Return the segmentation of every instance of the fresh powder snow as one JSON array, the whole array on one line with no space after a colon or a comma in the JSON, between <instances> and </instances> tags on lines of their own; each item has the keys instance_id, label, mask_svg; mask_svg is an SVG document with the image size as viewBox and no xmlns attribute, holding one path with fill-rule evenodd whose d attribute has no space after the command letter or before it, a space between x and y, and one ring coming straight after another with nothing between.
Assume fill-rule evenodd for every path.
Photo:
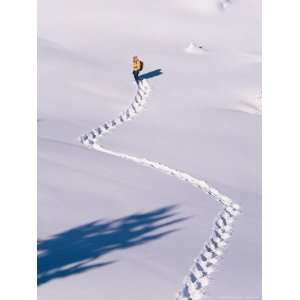
<instances>
[{"instance_id":1,"label":"fresh powder snow","mask_svg":"<svg viewBox=\"0 0 300 300\"><path fill-rule=\"evenodd\" d=\"M261 299L261 86L260 1L243 0L221 1L210 0L136 1L96 1L44 0L39 2L39 58L38 168L38 299L101 299L105 300L166 299ZM144 61L143 80L138 89L131 72L131 58L136 54Z\"/></svg>"}]
</instances>

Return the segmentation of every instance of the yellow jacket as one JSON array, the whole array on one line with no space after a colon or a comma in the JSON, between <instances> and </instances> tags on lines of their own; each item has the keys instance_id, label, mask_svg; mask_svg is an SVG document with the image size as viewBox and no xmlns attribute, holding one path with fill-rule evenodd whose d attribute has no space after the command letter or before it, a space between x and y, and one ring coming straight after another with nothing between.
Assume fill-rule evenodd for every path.
<instances>
[{"instance_id":1,"label":"yellow jacket","mask_svg":"<svg viewBox=\"0 0 300 300\"><path fill-rule=\"evenodd\" d=\"M133 71L139 71L141 68L141 62L138 58L135 62L134 60L132 66L133 67Z\"/></svg>"}]
</instances>

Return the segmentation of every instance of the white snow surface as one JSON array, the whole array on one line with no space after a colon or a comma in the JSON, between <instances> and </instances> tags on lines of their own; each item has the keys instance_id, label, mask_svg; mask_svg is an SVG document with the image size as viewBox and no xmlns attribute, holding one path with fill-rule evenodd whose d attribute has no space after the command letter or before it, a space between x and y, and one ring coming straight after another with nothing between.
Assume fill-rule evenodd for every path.
<instances>
[{"instance_id":1,"label":"white snow surface","mask_svg":"<svg viewBox=\"0 0 300 300\"><path fill-rule=\"evenodd\" d=\"M171 168L160 163L118 152L106 149L101 145L100 139L118 127L126 122L130 121L138 115L144 108L147 102L147 97L149 96L151 89L145 78L138 82L137 93L127 110L114 119L107 122L103 125L93 129L89 132L80 136L79 141L88 148L123 159L127 160L146 167L152 168L165 174L186 182L205 193L210 195L224 206L224 210L218 217L208 241L205 244L202 251L195 260L193 265L184 280L183 287L176 295L177 300L201 299L205 296L209 283L210 275L215 271L215 267L222 256L224 247L228 245L228 241L231 236L232 230L232 225L235 219L240 213L240 206L232 201L228 196L223 195L213 187L208 184L204 181L196 178L184 172ZM46 260L41 253L40 260Z\"/></svg>"},{"instance_id":2,"label":"white snow surface","mask_svg":"<svg viewBox=\"0 0 300 300\"><path fill-rule=\"evenodd\" d=\"M242 214L235 223L230 242L207 287L206 299L261 299L261 293L261 107L261 88L260 1L247 0L217 1L213 0L135 1L98 0L76 1L40 0L39 5L39 100L38 123L38 256L39 300L54 299L148 300L174 299L194 259L202 251L222 207L217 201L188 184L175 178L104 152L90 150L79 143L78 136L111 120L130 105L136 94L136 87L131 74L131 57L138 54L144 61L144 73L161 69L162 74L147 79L152 91L148 97L146 109L137 118L117 128L97 143L112 151L156 162L203 180L242 206Z\"/></svg>"}]
</instances>

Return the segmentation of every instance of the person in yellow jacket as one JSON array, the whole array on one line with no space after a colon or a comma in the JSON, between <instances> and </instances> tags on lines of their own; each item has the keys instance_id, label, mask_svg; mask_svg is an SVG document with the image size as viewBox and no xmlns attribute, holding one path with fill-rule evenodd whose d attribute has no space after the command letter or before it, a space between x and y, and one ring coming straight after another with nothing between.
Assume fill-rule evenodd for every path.
<instances>
[{"instance_id":1,"label":"person in yellow jacket","mask_svg":"<svg viewBox=\"0 0 300 300\"><path fill-rule=\"evenodd\" d=\"M143 67L143 62L136 56L134 56L133 59L132 65L133 71L133 75L136 82L138 84L140 79L139 78L139 72L142 71Z\"/></svg>"}]
</instances>

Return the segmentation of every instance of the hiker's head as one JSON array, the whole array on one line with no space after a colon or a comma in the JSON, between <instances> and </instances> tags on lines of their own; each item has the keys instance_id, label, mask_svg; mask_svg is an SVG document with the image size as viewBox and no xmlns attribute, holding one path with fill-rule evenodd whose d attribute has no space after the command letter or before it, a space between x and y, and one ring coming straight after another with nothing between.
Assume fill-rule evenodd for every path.
<instances>
[{"instance_id":1,"label":"hiker's head","mask_svg":"<svg viewBox=\"0 0 300 300\"><path fill-rule=\"evenodd\" d=\"M133 56L133 61L135 61L133 62L138 61L138 56Z\"/></svg>"}]
</instances>

